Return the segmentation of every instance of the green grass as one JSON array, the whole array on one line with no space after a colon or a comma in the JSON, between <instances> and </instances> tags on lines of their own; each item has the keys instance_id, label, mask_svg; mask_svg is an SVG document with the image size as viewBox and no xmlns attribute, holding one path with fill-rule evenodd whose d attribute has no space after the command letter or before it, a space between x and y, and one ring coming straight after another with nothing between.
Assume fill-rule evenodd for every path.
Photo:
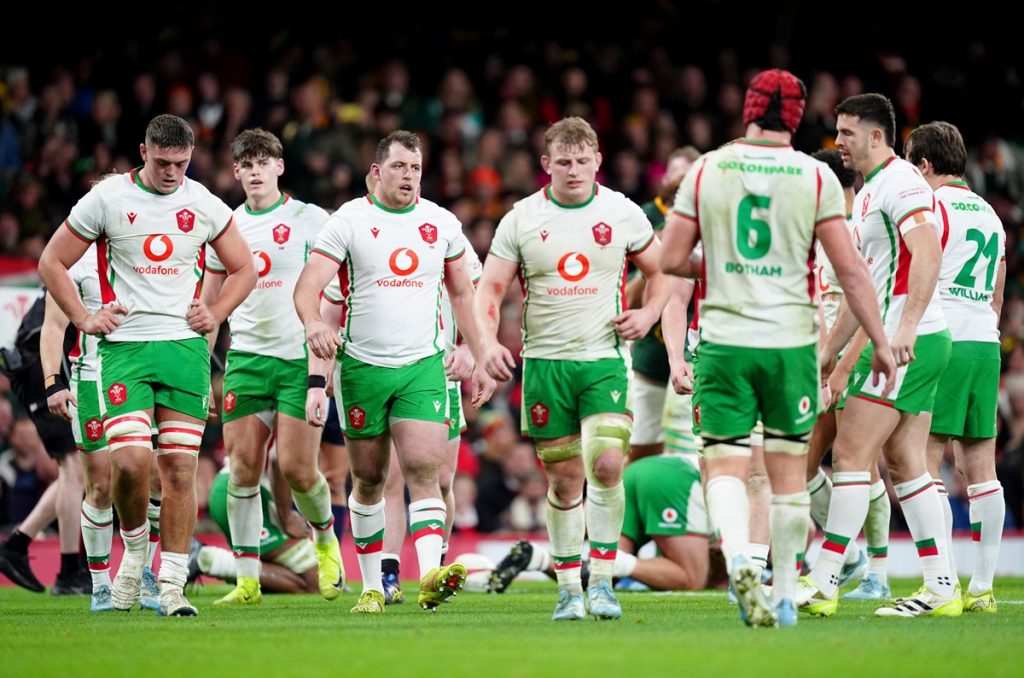
<instances>
[{"instance_id":1,"label":"green grass","mask_svg":"<svg viewBox=\"0 0 1024 678\"><path fill-rule=\"evenodd\" d=\"M664 674L685 675L870 675L884 670L892 675L957 674L1022 675L1020 640L1024 632L1024 578L997 581L998 615L970 614L957 619L894 620L873 618L874 603L843 602L836 616L824 621L802 616L797 629L746 629L721 591L690 594L620 593L626 617L616 622L554 623L548 620L555 601L554 585L516 583L504 596L464 593L433 615L409 603L391 608L381 617L351 616L348 611L357 596L348 593L330 604L315 596L266 596L261 608L221 609L211 604L228 586L205 587L190 598L201 609L198 619L161 619L147 612L91 614L86 598L56 597L8 588L0 589L0 676L122 676L194 678L213 676L367 675L385 677L411 675L480 676L592 675L641 677ZM906 580L893 583L895 594L908 594L919 582Z\"/></svg>"}]
</instances>

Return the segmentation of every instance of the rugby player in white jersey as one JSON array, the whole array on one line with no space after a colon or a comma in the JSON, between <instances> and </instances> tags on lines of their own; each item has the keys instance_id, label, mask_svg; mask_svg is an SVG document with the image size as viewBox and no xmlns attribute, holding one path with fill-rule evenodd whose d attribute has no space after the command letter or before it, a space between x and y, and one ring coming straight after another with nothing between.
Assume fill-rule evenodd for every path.
<instances>
[{"instance_id":1,"label":"rugby player in white jersey","mask_svg":"<svg viewBox=\"0 0 1024 678\"><path fill-rule=\"evenodd\" d=\"M338 345L343 348L339 358L342 412L353 475L353 490L348 503L364 588L353 613L381 613L384 609L380 558L384 528L383 488L389 460L389 443L393 437L411 499L410 524L420 567L421 582L418 604L432 611L465 584L466 569L459 563L440 566L446 510L439 488L439 471L447 450L448 418L443 339L439 321L441 284L447 285L456 322L480 365L483 352L479 328L472 310L474 291L467 269L461 225L451 213L419 195L423 159L417 135L400 129L384 138L378 145L371 169L375 190L363 197L346 203L328 219L293 293L296 309L305 326L310 349L321 360L333 359ZM322 321L319 295L331 278L340 274L345 313L343 341L338 340L337 328ZM475 374L474 404L478 406L490 396L495 382L478 369Z\"/></svg>"},{"instance_id":2,"label":"rugby player in white jersey","mask_svg":"<svg viewBox=\"0 0 1024 678\"><path fill-rule=\"evenodd\" d=\"M496 343L500 304L518 274L526 292L523 319L523 429L533 440L549 481L547 524L560 593L553 620L579 620L590 614L599 619L618 619L623 613L612 589L612 573L622 527L625 502L621 473L631 434L627 340L642 338L659 318L670 293L667 281L657 268L659 246L647 217L635 202L595 182L601 160L596 133L584 119L570 116L547 129L541 165L551 177L551 185L518 202L498 225L480 284L478 310L493 344L486 365L492 377L508 380L515 362L509 351ZM625 275L628 257L648 280L641 308L625 309ZM584 532L589 535L591 574L585 602L580 572ZM587 507L583 507L584 480L587 484Z\"/></svg>"},{"instance_id":3,"label":"rugby player in white jersey","mask_svg":"<svg viewBox=\"0 0 1024 678\"><path fill-rule=\"evenodd\" d=\"M745 137L703 157L684 180L665 234L661 269L670 274L694 275L690 254L698 238L704 245L702 270L706 293L700 309L700 363L695 376L707 473L706 494L711 523L721 531L722 547L744 622L751 626L795 625L796 555L804 549L810 501L805 485L807 440L819 409L818 332L813 269L815 237L822 240L859 320L879 347L870 371L894 376L895 366L883 331L868 272L854 250L845 223L841 186L828 168L789 145L802 117L806 95L803 83L790 72L774 69L756 75L747 90L744 107ZM775 582L771 606L765 598L745 550L749 541L747 482L750 447L742 443L759 419L763 422L765 461L772 488L771 547Z\"/></svg>"},{"instance_id":4,"label":"rugby player in white jersey","mask_svg":"<svg viewBox=\"0 0 1024 678\"><path fill-rule=\"evenodd\" d=\"M952 337L952 357L939 382L928 447L928 468L943 498L946 537L951 540L952 514L939 471L947 443L953 439L956 465L967 482L974 556L974 565L968 590L964 594L964 611L995 612L997 608L992 589L1005 512L1003 489L995 471L996 416L1001 364L999 322L1006 272L1004 227L992 208L964 182L967 152L958 128L946 122L932 122L913 130L905 144L905 158L918 168L935 193L939 218L943 225L943 253L939 287L940 302ZM956 569L950 548L950 568L955 578Z\"/></svg>"},{"instance_id":5,"label":"rugby player in white jersey","mask_svg":"<svg viewBox=\"0 0 1024 678\"><path fill-rule=\"evenodd\" d=\"M77 203L61 229L54 234L40 258L39 273L52 296L73 324L86 334L102 335L99 346L100 405L111 456L112 494L127 549L111 591L115 608L128 611L139 597L148 540L149 473L152 462L151 423L155 416L158 432L157 462L162 486L161 529L160 614L191 617L198 613L182 594L188 573L188 549L197 512L195 482L198 453L207 415L210 386L209 352L203 334L213 331L250 292L257 276L247 245L233 224L231 209L201 185L185 177L194 144L193 130L185 120L165 113L150 121L140 151L144 166L99 182ZM68 272L94 241L97 247L102 309L92 313L85 307ZM206 244L210 244L228 272L217 303L207 307L198 300L204 272Z\"/></svg>"},{"instance_id":6,"label":"rugby player in white jersey","mask_svg":"<svg viewBox=\"0 0 1024 678\"><path fill-rule=\"evenodd\" d=\"M321 208L296 199L280 190L278 182L284 171L283 148L277 137L261 128L242 131L232 143L235 177L241 182L247 200L234 211L235 222L254 257L258 278L255 288L228 318L231 337L223 389L223 436L231 460L227 497L227 515L237 567L237 587L216 603L231 605L259 604L260 600L260 542L264 521L260 487L268 439L276 431L278 464L300 512L312 526L317 555L319 589L324 599L337 599L344 573L333 523L328 485L317 464L320 430L306 423L307 361L304 329L290 301L294 286L328 214ZM219 297L225 270L215 255L208 257L209 275L201 297L208 304ZM213 346L217 337L211 332L209 345Z\"/></svg>"}]
</instances>

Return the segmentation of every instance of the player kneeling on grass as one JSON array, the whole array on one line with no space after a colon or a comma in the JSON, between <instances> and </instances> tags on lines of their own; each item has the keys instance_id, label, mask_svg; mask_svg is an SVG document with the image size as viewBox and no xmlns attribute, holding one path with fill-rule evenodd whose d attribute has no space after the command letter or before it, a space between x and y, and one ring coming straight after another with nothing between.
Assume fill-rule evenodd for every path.
<instances>
[{"instance_id":1,"label":"player kneeling on grass","mask_svg":"<svg viewBox=\"0 0 1024 678\"><path fill-rule=\"evenodd\" d=\"M639 459L629 464L624 471L625 510L623 527L612 569L613 576L620 579L616 588L629 588L622 579L629 578L650 588L660 590L698 590L706 587L709 569L708 530L707 514L698 470L688 460L676 455L665 454ZM497 566L491 576L488 591L502 593L521 571L544 571L554 578L555 572L550 551L520 540ZM641 546L653 540L659 554L652 558L638 558L636 554ZM591 550L591 558L600 558L600 551Z\"/></svg>"}]
</instances>

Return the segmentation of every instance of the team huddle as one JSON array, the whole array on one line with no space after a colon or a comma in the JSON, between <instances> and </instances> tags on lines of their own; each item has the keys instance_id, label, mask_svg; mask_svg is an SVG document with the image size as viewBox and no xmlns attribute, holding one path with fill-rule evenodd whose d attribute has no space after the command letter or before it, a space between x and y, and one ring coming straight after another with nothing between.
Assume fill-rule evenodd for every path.
<instances>
[{"instance_id":1,"label":"team huddle","mask_svg":"<svg viewBox=\"0 0 1024 678\"><path fill-rule=\"evenodd\" d=\"M993 461L1005 236L991 208L963 182L967 154L957 128L941 121L920 127L905 141L905 160L896 156L893 105L882 95L858 95L839 104L836 151L806 156L789 145L804 113L805 85L788 71L770 70L756 76L745 93L744 138L684 163L659 205L665 227L658 235L644 209L596 181L602 158L593 128L581 118L565 118L546 130L541 164L551 184L515 204L500 222L482 269L455 215L420 195L423 156L417 135L399 130L380 140L367 179L368 194L329 213L281 192L282 143L264 130L246 130L232 144L235 174L247 197L235 211L186 175L194 141L188 122L167 114L152 119L141 147L142 168L101 180L74 208L48 244L38 267L48 291L47 314L79 328L69 385L59 376L59 348L42 348L49 408L72 423L87 478L81 529L93 579L92 610L128 610L138 603L173 617L199 613L184 594L194 522L197 455L211 403L210 354L225 320L231 333L220 412L229 463L218 484L233 558L210 551L204 571L217 569L236 584L216 605L258 605L272 574L334 601L346 583L327 480L317 464L330 384L346 440L353 486L347 504L362 583L353 614L380 614L402 594L389 586L385 554L404 530L404 514L387 520L387 483L399 474L409 492L408 523L419 563L418 605L433 611L465 586L466 567L445 562L454 509L451 488L461 426L460 380L478 408L516 371L517 359L497 339L503 303L517 276L523 289L522 424L546 473L549 552L519 547L491 585L501 591L521 569L549 569L559 585L553 620L618 619L623 613L614 582L628 576L658 588L699 588L706 582L708 535L719 533L732 596L748 626L793 626L799 609L820 617L836 613L841 585L858 580L853 596L885 601L877 616L957 616L968 608L995 612L992 584L1004 509ZM877 468L882 451L922 564L924 586L890 605L885 573L889 502ZM937 469L951 439L969 491L976 564L968 590L962 592L951 550L952 516ZM267 528L270 513L287 516L291 504L270 501L262 479L272 471L312 531L312 541ZM631 352L653 337L663 340L662 385L633 374ZM811 516L826 533L821 555L806 576L800 577ZM665 453L638 460L637 447L654 445L667 385ZM114 579L108 571L115 508L126 552ZM151 499L159 502L160 573L152 574ZM644 281L628 305L627 272L632 265ZM649 539L661 552L647 565L634 554ZM818 466L828 449L837 469L829 479ZM866 556L855 543L862 526L869 541ZM762 586L761 571L771 562L772 586Z\"/></svg>"}]
</instances>

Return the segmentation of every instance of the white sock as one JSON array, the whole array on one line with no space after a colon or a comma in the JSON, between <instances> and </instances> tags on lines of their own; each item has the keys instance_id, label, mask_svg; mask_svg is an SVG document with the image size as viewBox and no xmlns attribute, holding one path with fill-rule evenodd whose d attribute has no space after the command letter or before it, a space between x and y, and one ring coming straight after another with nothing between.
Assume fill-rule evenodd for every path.
<instances>
[{"instance_id":1,"label":"white sock","mask_svg":"<svg viewBox=\"0 0 1024 678\"><path fill-rule=\"evenodd\" d=\"M772 597L774 604L785 599L795 599L798 574L797 564L800 559L798 554L803 552L806 541L806 529L810 508L809 492L803 492L773 496L770 517L772 543L771 547L773 568L773 586Z\"/></svg>"},{"instance_id":2,"label":"white sock","mask_svg":"<svg viewBox=\"0 0 1024 678\"><path fill-rule=\"evenodd\" d=\"M182 590L187 580L188 572L188 561L189 557L187 553L174 553L163 551L161 558L161 564L159 577L161 596L172 590Z\"/></svg>"},{"instance_id":3,"label":"white sock","mask_svg":"<svg viewBox=\"0 0 1024 678\"><path fill-rule=\"evenodd\" d=\"M213 546L203 546L198 555L197 560L202 573L219 579L231 581L236 579L236 565L234 555L228 550Z\"/></svg>"},{"instance_id":4,"label":"white sock","mask_svg":"<svg viewBox=\"0 0 1024 678\"><path fill-rule=\"evenodd\" d=\"M958 581L958 576L953 549L953 542L952 537L953 523L952 510L949 499L943 480L933 477L934 484L939 495L943 511L943 517L944 527L943 536L946 543L946 547L945 551L949 569L955 585Z\"/></svg>"},{"instance_id":5,"label":"white sock","mask_svg":"<svg viewBox=\"0 0 1024 678\"><path fill-rule=\"evenodd\" d=\"M103 586L111 586L109 563L113 531L112 525L113 519L113 513L112 508L98 509L83 501L82 505L81 528L83 543L87 557L94 591Z\"/></svg>"},{"instance_id":6,"label":"white sock","mask_svg":"<svg viewBox=\"0 0 1024 678\"><path fill-rule=\"evenodd\" d=\"M992 589L1005 517L1005 505L1003 487L997 479L972 485L967 488L969 497L974 567L968 591L972 595L979 595Z\"/></svg>"},{"instance_id":7,"label":"white sock","mask_svg":"<svg viewBox=\"0 0 1024 678\"><path fill-rule=\"evenodd\" d=\"M944 596L952 595L954 588L953 577L949 570L949 565L945 550L948 546L944 534L945 523L939 494L930 475L926 473L917 478L894 486L921 562L925 583L932 592Z\"/></svg>"},{"instance_id":8,"label":"white sock","mask_svg":"<svg viewBox=\"0 0 1024 678\"><path fill-rule=\"evenodd\" d=\"M706 500L709 517L714 528L719 531L721 539L721 547L727 568L731 573L733 558L745 552L749 543L749 504L746 483L735 476L724 475L713 478L706 484Z\"/></svg>"},{"instance_id":9,"label":"white sock","mask_svg":"<svg viewBox=\"0 0 1024 678\"><path fill-rule=\"evenodd\" d=\"M625 507L625 492L622 482L610 488L601 488L591 481L587 488L587 504L585 510L587 532L590 542L590 560L591 582L601 579L611 580L618 547L618 542L622 529Z\"/></svg>"},{"instance_id":10,"label":"white sock","mask_svg":"<svg viewBox=\"0 0 1024 678\"><path fill-rule=\"evenodd\" d=\"M551 555L559 587L567 587L571 594L582 594L581 572L582 558L582 549L586 527L582 495L564 505L559 503L552 492L548 491L547 526L551 547Z\"/></svg>"},{"instance_id":11,"label":"white sock","mask_svg":"<svg viewBox=\"0 0 1024 678\"><path fill-rule=\"evenodd\" d=\"M440 566L443 535L446 516L446 504L441 498L428 498L409 503L409 527L416 549L419 567L419 575L421 579L432 569Z\"/></svg>"},{"instance_id":12,"label":"white sock","mask_svg":"<svg viewBox=\"0 0 1024 678\"><path fill-rule=\"evenodd\" d=\"M148 547L147 548L147 567L152 569L156 552L160 542L160 523L161 503L160 499L151 497L147 509L147 516L150 526Z\"/></svg>"},{"instance_id":13,"label":"white sock","mask_svg":"<svg viewBox=\"0 0 1024 678\"><path fill-rule=\"evenodd\" d=\"M769 544L763 544L752 542L748 544L746 552L750 560L751 565L755 568L756 572L759 576L767 566L769 553L771 548Z\"/></svg>"},{"instance_id":14,"label":"white sock","mask_svg":"<svg viewBox=\"0 0 1024 678\"><path fill-rule=\"evenodd\" d=\"M260 539L263 523L262 498L260 486L239 486L229 481L227 491L227 513L231 542L236 560L237 577L260 578Z\"/></svg>"},{"instance_id":15,"label":"white sock","mask_svg":"<svg viewBox=\"0 0 1024 678\"><path fill-rule=\"evenodd\" d=\"M122 568L126 561L133 562L140 567L145 564L147 547L149 540L150 523L147 521L141 525L133 529L126 530L122 527L120 532L125 548L124 556L122 562Z\"/></svg>"},{"instance_id":16,"label":"white sock","mask_svg":"<svg viewBox=\"0 0 1024 678\"><path fill-rule=\"evenodd\" d=\"M530 560L526 568L527 571L546 571L552 566L552 562L550 552L546 549L537 546L533 546Z\"/></svg>"},{"instance_id":17,"label":"white sock","mask_svg":"<svg viewBox=\"0 0 1024 678\"><path fill-rule=\"evenodd\" d=\"M810 514L814 521L823 529L827 522L828 512L832 494L832 482L822 469L819 467L814 478L807 482L807 489L810 495Z\"/></svg>"},{"instance_id":18,"label":"white sock","mask_svg":"<svg viewBox=\"0 0 1024 678\"><path fill-rule=\"evenodd\" d=\"M322 473L318 472L316 480L308 492L303 492L293 489L293 497L296 507L313 528L314 542L318 544L333 543L337 538L333 531L333 514L331 510L330 490L325 478Z\"/></svg>"},{"instance_id":19,"label":"white sock","mask_svg":"<svg viewBox=\"0 0 1024 678\"><path fill-rule=\"evenodd\" d=\"M632 575L639 559L633 554L622 551L618 551L614 562L613 573L613 577L628 577Z\"/></svg>"},{"instance_id":20,"label":"white sock","mask_svg":"<svg viewBox=\"0 0 1024 678\"><path fill-rule=\"evenodd\" d=\"M812 570L811 575L819 589L826 597L833 597L837 594L839 574L846 559L846 554L849 544L859 532L866 516L868 507L870 472L834 472L833 477L833 485L832 494L821 552Z\"/></svg>"},{"instance_id":21,"label":"white sock","mask_svg":"<svg viewBox=\"0 0 1024 678\"><path fill-rule=\"evenodd\" d=\"M891 502L883 480L878 480L869 487L869 505L867 517L864 526L864 531L867 547L867 553L869 560L869 572L876 576L883 584L887 584L887 562L889 535L891 515Z\"/></svg>"},{"instance_id":22,"label":"white sock","mask_svg":"<svg viewBox=\"0 0 1024 678\"><path fill-rule=\"evenodd\" d=\"M381 556L385 526L384 509L384 499L373 505L365 505L358 502L350 494L348 502L352 534L356 549L358 563L361 571L364 591L373 590L383 593L383 586L381 576Z\"/></svg>"}]
</instances>

